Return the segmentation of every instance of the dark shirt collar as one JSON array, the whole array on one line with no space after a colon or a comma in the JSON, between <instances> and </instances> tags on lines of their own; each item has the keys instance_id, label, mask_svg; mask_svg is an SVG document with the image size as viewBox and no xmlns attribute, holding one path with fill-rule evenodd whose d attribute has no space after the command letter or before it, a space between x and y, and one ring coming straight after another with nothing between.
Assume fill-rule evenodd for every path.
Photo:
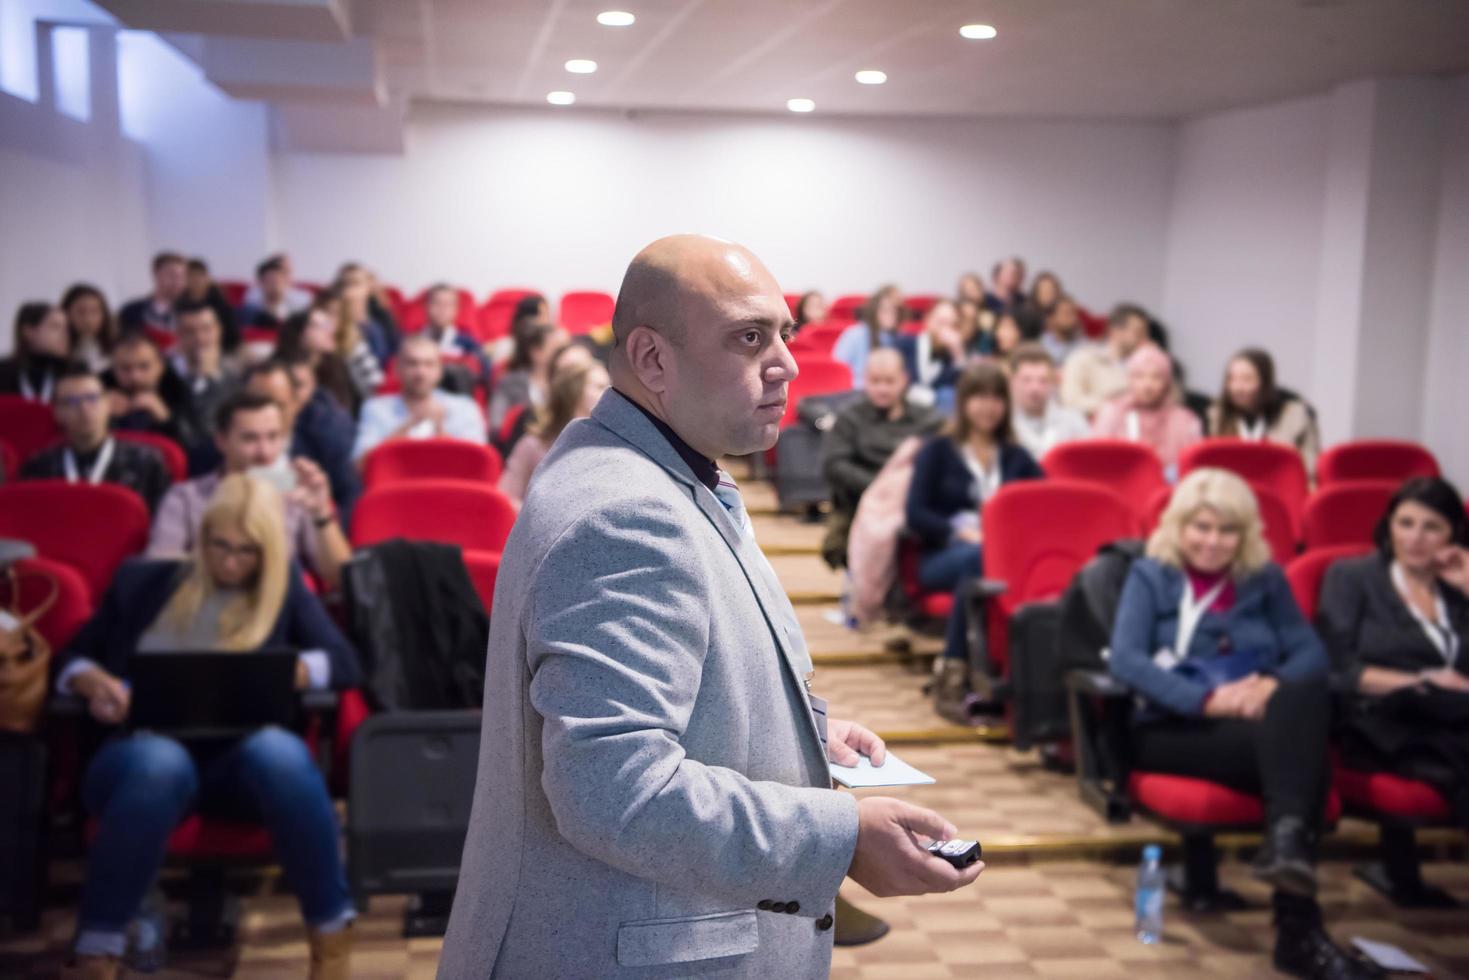
<instances>
[{"instance_id":1,"label":"dark shirt collar","mask_svg":"<svg viewBox=\"0 0 1469 980\"><path fill-rule=\"evenodd\" d=\"M629 403L638 408L664 437L679 456L690 468L697 479L713 493L719 482L719 473L717 465L692 448L668 425L632 398L624 396Z\"/></svg>"}]
</instances>

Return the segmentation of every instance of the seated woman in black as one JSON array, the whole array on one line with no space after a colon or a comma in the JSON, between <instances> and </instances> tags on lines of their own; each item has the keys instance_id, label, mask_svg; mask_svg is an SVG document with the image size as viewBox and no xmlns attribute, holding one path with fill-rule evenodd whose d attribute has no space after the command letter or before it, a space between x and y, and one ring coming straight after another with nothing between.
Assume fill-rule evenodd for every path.
<instances>
[{"instance_id":1,"label":"seated woman in black","mask_svg":"<svg viewBox=\"0 0 1469 980\"><path fill-rule=\"evenodd\" d=\"M1330 712L1326 657L1320 641L1295 602L1283 572L1270 559L1254 494L1238 475L1206 467L1190 473L1176 488L1144 556L1132 565L1119 600L1108 661L1110 672L1133 688L1142 702L1130 734L1133 768L1204 779L1264 797L1265 842L1253 868L1255 876L1274 886L1275 968L1297 976L1338 980L1377 975L1339 949L1322 927L1316 893L1316 839L1328 786L1327 752Z\"/></svg>"},{"instance_id":2,"label":"seated woman in black","mask_svg":"<svg viewBox=\"0 0 1469 980\"><path fill-rule=\"evenodd\" d=\"M163 860L170 832L193 810L263 821L310 929L312 978L346 977L353 909L339 852L339 826L327 788L307 746L298 735L272 726L232 741L183 744L171 738L142 731L109 739L89 763L82 782L83 805L98 822L83 886L72 976L114 977L127 940L127 930ZM99 609L59 659L58 690L82 697L93 719L106 725L121 725L129 713L128 673L132 660L158 651L212 649L242 652L283 646L301 649L296 681L298 688L351 687L360 681L357 656L288 560L280 497L269 485L239 473L221 481L204 516L197 552L190 562L132 562L120 568Z\"/></svg>"},{"instance_id":3,"label":"seated woman in black","mask_svg":"<svg viewBox=\"0 0 1469 980\"><path fill-rule=\"evenodd\" d=\"M1346 694L1338 720L1344 764L1355 769L1392 772L1431 783L1447 798L1459 825L1469 827L1469 525L1461 497L1451 484L1437 478L1416 478L1405 483L1394 496L1376 530L1374 555L1334 563L1325 577L1316 622L1326 644L1338 684Z\"/></svg>"},{"instance_id":4,"label":"seated woman in black","mask_svg":"<svg viewBox=\"0 0 1469 980\"><path fill-rule=\"evenodd\" d=\"M906 526L920 541L918 584L927 590L952 592L982 575L982 536L980 513L983 503L1009 481L1041 478L1044 474L1034 459L1015 439L1011 425L1011 398L1008 379L997 366L980 363L963 371L955 388L956 414L945 433L930 440L916 457L906 507ZM942 715L961 723L968 723L967 602L955 601L947 628L944 655L936 664L935 707Z\"/></svg>"}]
</instances>

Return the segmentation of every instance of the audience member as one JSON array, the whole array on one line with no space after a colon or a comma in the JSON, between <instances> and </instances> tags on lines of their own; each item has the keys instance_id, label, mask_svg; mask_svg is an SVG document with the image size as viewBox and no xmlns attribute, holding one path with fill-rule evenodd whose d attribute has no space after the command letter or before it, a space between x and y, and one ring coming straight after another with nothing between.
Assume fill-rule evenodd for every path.
<instances>
[{"instance_id":1,"label":"audience member","mask_svg":"<svg viewBox=\"0 0 1469 980\"><path fill-rule=\"evenodd\" d=\"M123 486L135 491L152 512L171 483L171 474L157 451L153 448L113 437L108 432L108 408L101 380L84 362L74 362L65 368L56 381L53 404L56 420L64 439L63 443L42 450L27 461L20 473L21 479L63 479L70 483L82 481L93 485L104 482Z\"/></svg>"},{"instance_id":2,"label":"audience member","mask_svg":"<svg viewBox=\"0 0 1469 980\"><path fill-rule=\"evenodd\" d=\"M507 413L515 406L525 406L531 410L542 408L546 402L551 361L559 351L570 342L566 331L543 321L526 319L513 335L514 349L506 373L498 380L491 396L489 410L491 430L498 433Z\"/></svg>"},{"instance_id":3,"label":"audience member","mask_svg":"<svg viewBox=\"0 0 1469 980\"><path fill-rule=\"evenodd\" d=\"M70 352L70 340L66 319L60 308L45 302L29 302L21 305L14 321L13 354L0 362L0 394L17 394L31 401L50 403L53 398L56 380L64 367Z\"/></svg>"},{"instance_id":4,"label":"audience member","mask_svg":"<svg viewBox=\"0 0 1469 980\"><path fill-rule=\"evenodd\" d=\"M477 385L488 385L491 375L491 364L480 345L469 330L460 327L457 323L460 307L459 293L454 287L441 283L428 288L425 301L427 318L424 332L437 343L442 354L458 358L472 358L475 364L474 380Z\"/></svg>"},{"instance_id":5,"label":"audience member","mask_svg":"<svg viewBox=\"0 0 1469 980\"><path fill-rule=\"evenodd\" d=\"M188 260L186 267L186 285L180 303L194 305L203 304L212 309L220 331L222 348L229 351L235 351L241 343L241 332L236 320L236 312L226 298L222 289L216 284L204 259L196 257Z\"/></svg>"},{"instance_id":6,"label":"audience member","mask_svg":"<svg viewBox=\"0 0 1469 980\"><path fill-rule=\"evenodd\" d=\"M1062 365L1061 402L1091 418L1106 401L1122 395L1128 388L1126 362L1133 352L1148 341L1148 315L1137 305L1124 303L1115 307L1109 316L1107 336L1104 343L1082 345Z\"/></svg>"},{"instance_id":7,"label":"audience member","mask_svg":"<svg viewBox=\"0 0 1469 980\"><path fill-rule=\"evenodd\" d=\"M1025 341L1019 323L1013 314L1006 312L997 317L992 336L991 349L988 353L999 359L1002 364L1008 364L1008 360L1019 346Z\"/></svg>"},{"instance_id":8,"label":"audience member","mask_svg":"<svg viewBox=\"0 0 1469 980\"><path fill-rule=\"evenodd\" d=\"M1469 632L1469 525L1462 498L1453 486L1440 478L1422 477L1407 481L1394 495L1375 532L1375 554L1336 562L1326 573L1316 620L1341 690L1346 692L1337 718L1343 760L1351 769L1388 772L1433 784L1450 803L1456 824L1469 828Z\"/></svg>"},{"instance_id":9,"label":"audience member","mask_svg":"<svg viewBox=\"0 0 1469 980\"><path fill-rule=\"evenodd\" d=\"M346 361L337 351L336 338L337 329L335 295L326 290L314 298L308 311L292 315L280 331L275 356L291 361L303 358L310 366L315 376L317 387L324 391L351 416L356 416L363 398L355 385L351 370Z\"/></svg>"},{"instance_id":10,"label":"audience member","mask_svg":"<svg viewBox=\"0 0 1469 980\"><path fill-rule=\"evenodd\" d=\"M536 422L517 443L506 462L498 488L517 503L522 501L534 472L564 429L572 420L587 417L610 385L608 373L601 364L587 359L559 365L553 374L544 420Z\"/></svg>"},{"instance_id":11,"label":"audience member","mask_svg":"<svg viewBox=\"0 0 1469 980\"><path fill-rule=\"evenodd\" d=\"M186 449L191 448L202 436L187 385L167 364L159 347L151 337L143 333L128 333L121 338L114 349L112 367L103 377L109 388L109 410L112 428L116 430L150 433L171 439Z\"/></svg>"},{"instance_id":12,"label":"audience member","mask_svg":"<svg viewBox=\"0 0 1469 980\"><path fill-rule=\"evenodd\" d=\"M202 421L209 419L219 403L237 388L240 372L236 359L224 352L223 334L218 308L213 304L184 300L179 304L176 316L178 340L168 359L173 371L184 382L192 401L195 418Z\"/></svg>"},{"instance_id":13,"label":"audience member","mask_svg":"<svg viewBox=\"0 0 1469 980\"><path fill-rule=\"evenodd\" d=\"M57 689L81 697L91 718L113 732L85 769L80 796L97 825L88 856L72 963L64 976L95 978L118 976L128 930L160 868L170 834L193 809L264 822L309 930L312 979L347 977L354 911L340 854L341 827L313 753L298 735L277 727L262 728L238 738L184 743L162 734L125 728L131 708L128 679L134 658L156 652L209 649L247 653L269 647L299 649L297 688L348 688L360 682L361 670L354 650L306 586L288 556L278 494L267 484L236 474L222 480L200 519L200 532L185 562L132 561L121 567L95 615L72 640L60 657Z\"/></svg>"},{"instance_id":14,"label":"audience member","mask_svg":"<svg viewBox=\"0 0 1469 980\"><path fill-rule=\"evenodd\" d=\"M1237 353L1227 365L1221 394L1208 410L1208 433L1213 436L1235 437L1252 441L1267 441L1289 447L1300 453L1308 473L1313 474L1320 451L1320 438L1313 411L1303 400L1277 386L1273 359L1268 352L1258 348L1247 348Z\"/></svg>"},{"instance_id":15,"label":"audience member","mask_svg":"<svg viewBox=\"0 0 1469 980\"><path fill-rule=\"evenodd\" d=\"M854 388L860 390L865 374L865 362L871 352L879 348L895 346L903 318L902 295L896 286L888 285L881 288L871 296L862 311L862 319L841 332L832 350L832 358L847 365L852 375Z\"/></svg>"},{"instance_id":16,"label":"audience member","mask_svg":"<svg viewBox=\"0 0 1469 980\"><path fill-rule=\"evenodd\" d=\"M552 324L552 320L548 300L540 294L531 294L518 300L512 313L510 336L519 336L519 330L532 324Z\"/></svg>"},{"instance_id":17,"label":"audience member","mask_svg":"<svg viewBox=\"0 0 1469 980\"><path fill-rule=\"evenodd\" d=\"M443 367L438 345L422 333L408 335L398 355L398 374L402 387L401 393L379 395L369 399L362 406L352 456L360 467L366 455L383 442L403 438L449 437L484 444L487 440L486 423L478 405L471 398L447 392L439 388Z\"/></svg>"},{"instance_id":18,"label":"audience member","mask_svg":"<svg viewBox=\"0 0 1469 980\"><path fill-rule=\"evenodd\" d=\"M1044 348L1038 344L1027 343L1019 346L1009 360L1011 385L1015 409L1012 419L1016 439L1038 461L1054 446L1064 442L1087 438L1090 434L1089 424L1081 414L1055 401L1055 364Z\"/></svg>"},{"instance_id":19,"label":"audience member","mask_svg":"<svg viewBox=\"0 0 1469 980\"><path fill-rule=\"evenodd\" d=\"M883 348L873 352L866 362L863 397L840 411L823 439L822 471L830 492L831 509L821 554L833 569L847 566L847 537L861 497L902 441L913 436L926 437L935 433L943 423L943 417L928 406L911 404L906 396L910 380L899 352Z\"/></svg>"},{"instance_id":20,"label":"audience member","mask_svg":"<svg viewBox=\"0 0 1469 980\"><path fill-rule=\"evenodd\" d=\"M371 282L365 271L358 266L348 265L347 273L333 284L333 290L339 298L339 328L348 344L354 335L360 337L380 368L385 368L397 352L398 343L373 316Z\"/></svg>"},{"instance_id":21,"label":"audience member","mask_svg":"<svg viewBox=\"0 0 1469 980\"><path fill-rule=\"evenodd\" d=\"M959 333L967 356L974 357L988 356L993 353L994 345L993 328L986 329L981 307L979 303L971 299L964 298L956 301L956 327Z\"/></svg>"},{"instance_id":22,"label":"audience member","mask_svg":"<svg viewBox=\"0 0 1469 980\"><path fill-rule=\"evenodd\" d=\"M275 329L279 329L290 315L307 308L312 300L311 292L292 285L293 269L288 255L279 253L263 259L256 267L256 282L247 289L241 308L240 319L242 325Z\"/></svg>"},{"instance_id":23,"label":"audience member","mask_svg":"<svg viewBox=\"0 0 1469 980\"><path fill-rule=\"evenodd\" d=\"M1148 445L1156 452L1170 479L1175 479L1181 449L1202 439L1202 428L1196 415L1181 405L1173 373L1173 363L1167 354L1153 344L1143 344L1126 361L1128 388L1126 393L1105 403L1098 412L1093 423L1093 435L1100 438L1122 439Z\"/></svg>"},{"instance_id":24,"label":"audience member","mask_svg":"<svg viewBox=\"0 0 1469 980\"><path fill-rule=\"evenodd\" d=\"M801 295L794 314L794 324L797 331L808 324L825 322L828 314L828 304L823 294L818 291L812 290Z\"/></svg>"},{"instance_id":25,"label":"audience member","mask_svg":"<svg viewBox=\"0 0 1469 980\"><path fill-rule=\"evenodd\" d=\"M898 336L893 346L901 354L911 386L908 397L912 400L931 405L946 415L953 410L955 383L968 358L963 339L959 331L957 309L952 301L944 299L934 303L925 316L923 333Z\"/></svg>"},{"instance_id":26,"label":"audience member","mask_svg":"<svg viewBox=\"0 0 1469 980\"><path fill-rule=\"evenodd\" d=\"M1017 443L1013 434L1010 388L1006 375L995 365L978 364L966 369L958 381L956 414L945 433L930 440L916 457L906 510L906 526L919 540L918 581L925 590L959 592L948 624L943 657L936 663L935 708L947 718L962 723L967 722L968 666L968 584L982 576L982 529L980 514L985 501L1011 481L1042 478L1044 474L1030 453Z\"/></svg>"},{"instance_id":27,"label":"audience member","mask_svg":"<svg viewBox=\"0 0 1469 980\"><path fill-rule=\"evenodd\" d=\"M1323 929L1316 894L1316 848L1328 783L1330 700L1323 645L1298 608L1282 571L1271 562L1255 498L1241 477L1205 467L1181 481L1147 547L1147 556L1134 562L1124 585L1111 640L1110 671L1134 690L1143 703L1130 731L1132 763L1140 770L1203 778L1265 799L1265 840L1253 867L1254 875L1274 887L1275 967L1285 972L1312 977L1349 978L1373 976L1339 949Z\"/></svg>"},{"instance_id":28,"label":"audience member","mask_svg":"<svg viewBox=\"0 0 1469 980\"><path fill-rule=\"evenodd\" d=\"M155 256L152 263L153 290L151 294L125 304L118 313L119 327L124 332L151 329L172 334L175 324L174 306L183 295L186 285L186 262L183 256L173 252L162 252Z\"/></svg>"},{"instance_id":29,"label":"audience member","mask_svg":"<svg viewBox=\"0 0 1469 980\"><path fill-rule=\"evenodd\" d=\"M402 341L402 332L392 311L392 304L385 290L372 271L359 263L349 261L340 266L334 281L334 288L339 292L355 287L359 281L368 296L366 310L367 316L377 327L385 338L390 349L395 352Z\"/></svg>"},{"instance_id":30,"label":"audience member","mask_svg":"<svg viewBox=\"0 0 1469 980\"><path fill-rule=\"evenodd\" d=\"M984 306L997 315L1009 311L1014 311L1022 300L1026 274L1024 261L1017 257L1009 257L998 262L992 267L991 274L992 291L985 293Z\"/></svg>"},{"instance_id":31,"label":"audience member","mask_svg":"<svg viewBox=\"0 0 1469 980\"><path fill-rule=\"evenodd\" d=\"M1053 272L1045 271L1038 274L1034 280L1029 294L1016 305L1015 314L1028 341L1040 338L1057 303L1063 299L1064 295L1059 278Z\"/></svg>"},{"instance_id":32,"label":"audience member","mask_svg":"<svg viewBox=\"0 0 1469 980\"><path fill-rule=\"evenodd\" d=\"M119 329L104 295L94 286L84 283L75 283L65 293L60 304L67 321L71 347L70 358L85 362L94 372L100 373L110 368L110 356L119 336Z\"/></svg>"},{"instance_id":33,"label":"audience member","mask_svg":"<svg viewBox=\"0 0 1469 980\"><path fill-rule=\"evenodd\" d=\"M361 402L375 394L385 379L384 362L380 361L364 337L355 316L342 296L334 289L325 291L313 300L309 309L322 308L332 316L332 350L346 369L346 377L350 384L352 392L350 399L352 406L360 406Z\"/></svg>"},{"instance_id":34,"label":"audience member","mask_svg":"<svg viewBox=\"0 0 1469 980\"><path fill-rule=\"evenodd\" d=\"M961 303L968 301L981 307L985 302L987 294L982 278L975 272L968 272L961 275L958 281L956 292L957 301Z\"/></svg>"},{"instance_id":35,"label":"audience member","mask_svg":"<svg viewBox=\"0 0 1469 980\"><path fill-rule=\"evenodd\" d=\"M251 368L245 376L245 390L268 397L280 407L288 435L285 453L290 458L304 458L316 464L326 476L331 486L331 494L343 526L349 526L351 511L362 490L359 473L353 464L352 451L356 430L350 415L318 386L309 359L302 355L291 357L277 356Z\"/></svg>"},{"instance_id":36,"label":"audience member","mask_svg":"<svg viewBox=\"0 0 1469 980\"><path fill-rule=\"evenodd\" d=\"M304 458L291 458L286 451L288 436L281 408L272 399L254 392L240 392L219 405L215 418L215 440L224 463L218 471L172 486L161 501L152 529L147 554L156 558L180 558L196 548L204 515L217 488L230 475L243 473L263 479L285 495L284 524L291 555L332 590L339 584L341 566L351 557L351 548L336 517L329 482L316 464Z\"/></svg>"},{"instance_id":37,"label":"audience member","mask_svg":"<svg viewBox=\"0 0 1469 980\"><path fill-rule=\"evenodd\" d=\"M1064 365L1071 354L1087 344L1076 303L1070 297L1060 296L1044 317L1044 331L1038 339L1056 365ZM1021 325L1024 332L1024 321Z\"/></svg>"}]
</instances>

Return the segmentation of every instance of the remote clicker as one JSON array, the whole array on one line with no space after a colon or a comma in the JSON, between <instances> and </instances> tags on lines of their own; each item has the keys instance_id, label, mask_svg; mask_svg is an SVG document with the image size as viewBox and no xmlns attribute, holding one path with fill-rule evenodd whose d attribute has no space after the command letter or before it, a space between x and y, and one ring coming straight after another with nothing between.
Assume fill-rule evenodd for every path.
<instances>
[{"instance_id":1,"label":"remote clicker","mask_svg":"<svg viewBox=\"0 0 1469 980\"><path fill-rule=\"evenodd\" d=\"M979 841L951 840L949 841L935 841L926 847L929 853L946 860L957 868L963 868L978 861L981 857L982 849Z\"/></svg>"}]
</instances>

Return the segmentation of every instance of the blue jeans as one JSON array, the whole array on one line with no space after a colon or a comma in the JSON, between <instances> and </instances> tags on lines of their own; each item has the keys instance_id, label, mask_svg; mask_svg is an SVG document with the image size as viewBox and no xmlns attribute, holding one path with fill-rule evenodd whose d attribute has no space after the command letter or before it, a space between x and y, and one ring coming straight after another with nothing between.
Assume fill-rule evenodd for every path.
<instances>
[{"instance_id":1,"label":"blue jeans","mask_svg":"<svg viewBox=\"0 0 1469 980\"><path fill-rule=\"evenodd\" d=\"M325 783L305 743L295 734L270 726L215 751L201 751L197 757L176 740L144 732L105 744L88 767L81 787L85 809L100 821L90 851L80 910L80 933L121 935L133 919L163 860L169 835L190 812L264 822L288 881L296 893L306 923L317 927L351 915L351 903L339 849L339 826Z\"/></svg>"},{"instance_id":2,"label":"blue jeans","mask_svg":"<svg viewBox=\"0 0 1469 980\"><path fill-rule=\"evenodd\" d=\"M943 548L924 552L919 556L918 573L919 585L928 590L954 592L963 581L980 577L982 573L982 547L968 542L952 542ZM943 657L967 659L967 605L960 597L956 597L946 628Z\"/></svg>"}]
</instances>

